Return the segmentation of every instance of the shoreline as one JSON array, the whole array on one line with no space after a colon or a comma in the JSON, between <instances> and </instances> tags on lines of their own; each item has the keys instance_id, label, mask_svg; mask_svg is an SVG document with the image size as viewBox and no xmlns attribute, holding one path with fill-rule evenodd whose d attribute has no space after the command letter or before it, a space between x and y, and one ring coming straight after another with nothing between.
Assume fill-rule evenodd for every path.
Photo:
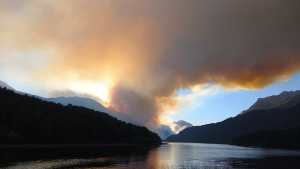
<instances>
[{"instance_id":1,"label":"shoreline","mask_svg":"<svg viewBox=\"0 0 300 169\"><path fill-rule=\"evenodd\" d=\"M240 147L247 148L265 149L269 149L284 150L296 151L300 151L300 148L295 148L283 147L277 146L279 147L274 146L276 147L268 146L262 146L256 145L258 146L252 145L241 145L237 144L221 143L215 143L199 142L182 142L166 141L166 143L179 143L196 144L205 144L220 145L224 145Z\"/></svg>"},{"instance_id":2,"label":"shoreline","mask_svg":"<svg viewBox=\"0 0 300 169\"><path fill-rule=\"evenodd\" d=\"M0 149L15 148L109 148L109 147L113 148L117 148L140 147L156 147L161 145L163 144L152 144L154 145L148 144L3 144L1 145L0 143Z\"/></svg>"}]
</instances>

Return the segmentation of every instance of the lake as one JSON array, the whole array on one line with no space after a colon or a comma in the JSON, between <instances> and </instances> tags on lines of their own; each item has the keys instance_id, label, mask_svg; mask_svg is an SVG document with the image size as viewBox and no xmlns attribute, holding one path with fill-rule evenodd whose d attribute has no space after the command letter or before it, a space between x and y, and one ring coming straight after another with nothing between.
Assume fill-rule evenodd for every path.
<instances>
[{"instance_id":1,"label":"lake","mask_svg":"<svg viewBox=\"0 0 300 169\"><path fill-rule=\"evenodd\" d=\"M81 168L86 169L157 169L224 169L250 169L257 168L266 169L270 168L274 169L287 168L291 169L296 168L300 168L300 151L280 150L256 148L250 148L227 145L180 143L168 143L156 148L149 149L143 148L132 149L124 151L120 148L113 150L109 153L110 149L106 150L101 148L88 150L89 151L75 150L49 149L41 150L25 148L23 149L0 149L0 168L7 169L77 169Z\"/></svg>"}]
</instances>

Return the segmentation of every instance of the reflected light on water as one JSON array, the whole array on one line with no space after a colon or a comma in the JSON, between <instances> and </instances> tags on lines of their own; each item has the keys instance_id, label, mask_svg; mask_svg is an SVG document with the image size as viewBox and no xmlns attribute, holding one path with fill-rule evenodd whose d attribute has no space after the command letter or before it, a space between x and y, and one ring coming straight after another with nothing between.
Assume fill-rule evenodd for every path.
<instances>
[{"instance_id":1,"label":"reflected light on water","mask_svg":"<svg viewBox=\"0 0 300 169\"><path fill-rule=\"evenodd\" d=\"M50 151L33 156L31 160L23 160L26 162L20 162L20 160L6 164L0 164L4 169L76 169L80 168L89 169L198 169L207 168L238 169L263 168L265 169L277 167L282 168L290 167L288 168L300 168L299 159L300 161L300 151L276 150L272 149L250 148L226 145L203 144L175 143L171 143L149 150L137 151L133 151L122 153L119 149L113 153L102 154L101 150L97 150L94 155L88 157L81 155L74 157L75 153L74 153L69 156L58 156L54 155L50 158L43 157L43 155L52 155ZM9 154L13 157L16 158L16 156L28 156L28 153L25 152L21 153ZM8 157L9 153L7 152L1 155ZM66 154L66 152L61 153Z\"/></svg>"}]
</instances>

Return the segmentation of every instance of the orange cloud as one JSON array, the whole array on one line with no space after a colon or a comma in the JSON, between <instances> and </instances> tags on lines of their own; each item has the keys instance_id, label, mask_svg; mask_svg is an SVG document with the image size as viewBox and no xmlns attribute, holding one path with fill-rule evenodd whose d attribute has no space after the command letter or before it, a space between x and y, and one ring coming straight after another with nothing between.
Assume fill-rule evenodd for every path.
<instances>
[{"instance_id":1,"label":"orange cloud","mask_svg":"<svg viewBox=\"0 0 300 169\"><path fill-rule=\"evenodd\" d=\"M27 51L39 51L39 57L49 60L40 67L27 71L24 76L42 86L47 86L47 90L71 89L74 83L91 83L96 85L109 81L110 106L119 111L126 111L136 117L135 121L145 124L152 124L156 122L163 108L167 105L173 107L177 103L172 99L175 89L213 82L229 88L261 88L274 82L288 77L300 69L300 53L299 12L297 8L300 4L292 0L287 0L283 3L279 0L253 0L248 2L237 0L222 1L214 0L168 0L164 1L156 0L151 1L141 0L92 1L78 0L69 1L47 0L42 1L30 0L25 2L17 1L0 0L0 17L1 21L0 30L0 51L7 51L0 59L0 64L5 65L0 70L8 72L18 71L7 65L16 65L15 61L10 59L12 54L16 52L20 55L26 55ZM21 66L27 67L36 61L31 55L30 59L22 61ZM95 95L90 89L80 89Z\"/></svg>"}]
</instances>

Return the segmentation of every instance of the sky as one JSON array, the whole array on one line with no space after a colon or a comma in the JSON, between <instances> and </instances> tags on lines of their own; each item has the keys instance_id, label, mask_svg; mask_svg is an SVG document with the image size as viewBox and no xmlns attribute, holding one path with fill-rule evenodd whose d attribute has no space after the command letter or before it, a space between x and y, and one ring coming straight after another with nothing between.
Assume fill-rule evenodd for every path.
<instances>
[{"instance_id":1,"label":"sky","mask_svg":"<svg viewBox=\"0 0 300 169\"><path fill-rule=\"evenodd\" d=\"M135 123L150 127L180 119L190 121L195 124L203 124L219 120L238 113L249 106L258 97L281 93L279 91L293 89L298 85L298 73L300 69L300 14L299 10L300 2L295 0L253 0L249 1L233 0L163 0L74 0L70 1L52 0L0 0L0 78L20 90L47 97L75 95L90 95L115 112L128 114L133 117Z\"/></svg>"},{"instance_id":2,"label":"sky","mask_svg":"<svg viewBox=\"0 0 300 169\"><path fill-rule=\"evenodd\" d=\"M296 73L298 74L293 75L288 79L274 83L261 89L249 90L227 90L220 87L214 87L213 92L203 96L199 96L195 98L191 104L186 104L181 106L176 112L168 117L174 121L185 120L195 125L202 125L206 124L219 122L231 117L233 117L239 114L243 111L248 109L252 105L256 102L257 99L279 94L284 91L291 91L300 90L300 73ZM184 92L186 93L179 92L179 95L185 96L193 93L188 92Z\"/></svg>"}]
</instances>

